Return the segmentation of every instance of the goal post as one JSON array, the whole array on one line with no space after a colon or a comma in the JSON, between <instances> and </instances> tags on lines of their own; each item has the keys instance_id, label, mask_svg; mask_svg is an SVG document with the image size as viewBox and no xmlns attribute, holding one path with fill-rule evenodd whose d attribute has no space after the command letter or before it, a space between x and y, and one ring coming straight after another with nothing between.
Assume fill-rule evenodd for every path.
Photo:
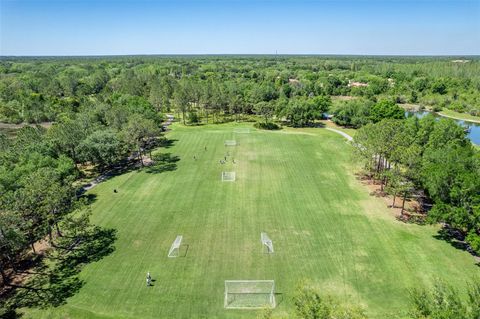
<instances>
[{"instance_id":1,"label":"goal post","mask_svg":"<svg viewBox=\"0 0 480 319\"><path fill-rule=\"evenodd\" d=\"M183 237L182 235L178 235L172 244L170 248L168 253L168 257L172 258L175 257L179 257L181 242L182 244Z\"/></svg>"},{"instance_id":2,"label":"goal post","mask_svg":"<svg viewBox=\"0 0 480 319\"><path fill-rule=\"evenodd\" d=\"M245 134L246 134L250 133L250 128L236 128L235 130L234 128L234 133Z\"/></svg>"},{"instance_id":3,"label":"goal post","mask_svg":"<svg viewBox=\"0 0 480 319\"><path fill-rule=\"evenodd\" d=\"M225 280L225 286L224 307L227 309L249 309L272 308L276 308L275 291L275 284L274 280Z\"/></svg>"},{"instance_id":4,"label":"goal post","mask_svg":"<svg viewBox=\"0 0 480 319\"><path fill-rule=\"evenodd\" d=\"M273 243L272 241L265 232L261 232L261 243L266 247L267 253L272 253L274 252Z\"/></svg>"},{"instance_id":5,"label":"goal post","mask_svg":"<svg viewBox=\"0 0 480 319\"><path fill-rule=\"evenodd\" d=\"M237 145L237 141L235 140L225 140L224 145L227 146L235 146Z\"/></svg>"},{"instance_id":6,"label":"goal post","mask_svg":"<svg viewBox=\"0 0 480 319\"><path fill-rule=\"evenodd\" d=\"M226 181L233 182L236 180L236 173L234 172L222 172L222 176L221 177L224 182Z\"/></svg>"}]
</instances>

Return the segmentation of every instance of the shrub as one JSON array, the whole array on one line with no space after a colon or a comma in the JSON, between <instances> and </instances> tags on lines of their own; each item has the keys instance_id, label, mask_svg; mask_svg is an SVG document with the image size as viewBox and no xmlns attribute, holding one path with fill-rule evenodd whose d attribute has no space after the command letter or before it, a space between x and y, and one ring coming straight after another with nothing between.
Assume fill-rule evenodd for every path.
<instances>
[{"instance_id":1,"label":"shrub","mask_svg":"<svg viewBox=\"0 0 480 319\"><path fill-rule=\"evenodd\" d=\"M281 126L277 125L276 123L268 122L267 123L263 122L258 122L254 124L254 127L259 129L272 130L277 130L281 129Z\"/></svg>"},{"instance_id":2,"label":"shrub","mask_svg":"<svg viewBox=\"0 0 480 319\"><path fill-rule=\"evenodd\" d=\"M195 112L190 112L188 116L188 122L191 124L198 124L200 121L200 119L197 113Z\"/></svg>"},{"instance_id":3,"label":"shrub","mask_svg":"<svg viewBox=\"0 0 480 319\"><path fill-rule=\"evenodd\" d=\"M367 317L363 309L355 305L345 305L341 304L330 296L326 295L321 295L318 289L301 283L297 288L294 295L293 300L296 317L304 319L366 319Z\"/></svg>"}]
</instances>

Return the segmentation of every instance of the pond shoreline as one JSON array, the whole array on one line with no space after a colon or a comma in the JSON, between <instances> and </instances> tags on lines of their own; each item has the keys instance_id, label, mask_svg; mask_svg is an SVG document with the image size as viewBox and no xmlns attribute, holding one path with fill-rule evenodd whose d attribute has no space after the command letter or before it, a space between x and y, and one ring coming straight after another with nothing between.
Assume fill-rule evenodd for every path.
<instances>
[{"instance_id":1,"label":"pond shoreline","mask_svg":"<svg viewBox=\"0 0 480 319\"><path fill-rule=\"evenodd\" d=\"M420 118L429 114L430 114L437 118L450 118L455 121L459 125L465 128L467 137L473 145L480 146L480 123L465 120L461 119L440 114L439 113L426 110L422 110L416 111L411 110L405 112L406 116L414 116Z\"/></svg>"},{"instance_id":2,"label":"pond shoreline","mask_svg":"<svg viewBox=\"0 0 480 319\"><path fill-rule=\"evenodd\" d=\"M480 124L480 120L470 119L468 119L461 117L450 115L440 112L436 112L429 108L416 104L397 104L401 107L408 112L414 112L412 113L423 112L427 112L435 114L442 117L449 118L457 120L476 124Z\"/></svg>"},{"instance_id":3,"label":"pond shoreline","mask_svg":"<svg viewBox=\"0 0 480 319\"><path fill-rule=\"evenodd\" d=\"M445 114L441 112L435 112L431 111L431 112L443 117L458 120L465 122L473 123L478 124L480 124L480 120L478 120L466 119L449 115Z\"/></svg>"}]
</instances>

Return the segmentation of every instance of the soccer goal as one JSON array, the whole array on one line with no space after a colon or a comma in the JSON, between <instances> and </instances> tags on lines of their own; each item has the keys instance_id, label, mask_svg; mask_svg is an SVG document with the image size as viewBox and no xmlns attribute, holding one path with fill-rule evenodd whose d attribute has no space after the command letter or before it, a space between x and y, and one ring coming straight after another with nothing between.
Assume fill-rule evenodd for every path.
<instances>
[{"instance_id":1,"label":"soccer goal","mask_svg":"<svg viewBox=\"0 0 480 319\"><path fill-rule=\"evenodd\" d=\"M274 252L273 243L272 241L265 232L262 232L261 235L261 239L262 245L264 245L266 247L267 253L272 253Z\"/></svg>"},{"instance_id":2,"label":"soccer goal","mask_svg":"<svg viewBox=\"0 0 480 319\"><path fill-rule=\"evenodd\" d=\"M230 181L232 182L236 180L236 176L235 172L222 172L222 181Z\"/></svg>"},{"instance_id":3,"label":"soccer goal","mask_svg":"<svg viewBox=\"0 0 480 319\"><path fill-rule=\"evenodd\" d=\"M224 307L228 309L256 309L268 307L271 308L276 308L275 293L275 285L274 280L226 280L225 283Z\"/></svg>"},{"instance_id":4,"label":"soccer goal","mask_svg":"<svg viewBox=\"0 0 480 319\"><path fill-rule=\"evenodd\" d=\"M236 128L235 130L234 128L234 133L238 133L242 134L243 132L243 134L250 133L250 128Z\"/></svg>"},{"instance_id":5,"label":"soccer goal","mask_svg":"<svg viewBox=\"0 0 480 319\"><path fill-rule=\"evenodd\" d=\"M224 145L227 146L236 146L237 144L236 140L225 140Z\"/></svg>"},{"instance_id":6,"label":"soccer goal","mask_svg":"<svg viewBox=\"0 0 480 319\"><path fill-rule=\"evenodd\" d=\"M169 251L168 256L168 257L172 258L173 257L179 257L180 250L180 246L182 242L184 236L178 235L172 244Z\"/></svg>"}]
</instances>

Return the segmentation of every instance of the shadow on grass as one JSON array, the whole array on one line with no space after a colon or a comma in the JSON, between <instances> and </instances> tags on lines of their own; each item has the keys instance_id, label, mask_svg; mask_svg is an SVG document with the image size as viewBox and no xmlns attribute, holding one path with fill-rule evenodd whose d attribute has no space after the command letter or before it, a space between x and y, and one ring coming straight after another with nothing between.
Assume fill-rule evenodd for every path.
<instances>
[{"instance_id":1,"label":"shadow on grass","mask_svg":"<svg viewBox=\"0 0 480 319\"><path fill-rule=\"evenodd\" d=\"M168 139L166 138L159 141L158 142L158 146L160 147L169 148L173 146L174 146L175 142L179 140L175 139Z\"/></svg>"},{"instance_id":2,"label":"shadow on grass","mask_svg":"<svg viewBox=\"0 0 480 319\"><path fill-rule=\"evenodd\" d=\"M470 246L469 244L465 242L465 236L459 231L454 229L447 226L443 226L438 232L437 235L432 236L436 239L445 241L455 248L464 251L466 251L475 257L480 257ZM480 267L480 262L476 264Z\"/></svg>"},{"instance_id":3,"label":"shadow on grass","mask_svg":"<svg viewBox=\"0 0 480 319\"><path fill-rule=\"evenodd\" d=\"M20 285L12 285L12 290L8 297L3 301L3 308L10 314L11 318L18 318L13 316L17 308L30 307L44 308L51 307L56 307L66 303L67 298L72 297L83 287L84 283L78 276L81 270L86 264L97 261L108 255L114 251L114 243L116 239L116 230L102 228L95 226L90 229L80 236L73 238L63 238L61 245L49 256L44 259L42 263L37 266L26 281Z\"/></svg>"},{"instance_id":4,"label":"shadow on grass","mask_svg":"<svg viewBox=\"0 0 480 319\"><path fill-rule=\"evenodd\" d=\"M86 204L89 205L93 204L97 199L97 195L92 193L88 193L90 194L84 194L78 197L85 199Z\"/></svg>"},{"instance_id":5,"label":"shadow on grass","mask_svg":"<svg viewBox=\"0 0 480 319\"><path fill-rule=\"evenodd\" d=\"M294 128L325 128L326 126L326 124L321 122L305 123L292 123L288 121L281 121L280 123L282 126Z\"/></svg>"},{"instance_id":6,"label":"shadow on grass","mask_svg":"<svg viewBox=\"0 0 480 319\"><path fill-rule=\"evenodd\" d=\"M98 172L100 175L92 181L81 186L77 192L77 196L81 196L98 184L117 176L133 171L139 171L145 167L139 164L138 157L134 154L127 158L117 162L107 168L104 168ZM176 169L176 165L172 165L179 160L178 156L173 156L169 153L167 153L169 158L160 158L159 165L152 165L146 172L153 173L160 173L166 171L171 171ZM173 146L178 139L172 139L162 138L155 141L148 146L147 151L149 152L158 147L169 148ZM155 163L155 154L153 157Z\"/></svg>"},{"instance_id":7,"label":"shadow on grass","mask_svg":"<svg viewBox=\"0 0 480 319\"><path fill-rule=\"evenodd\" d=\"M180 255L180 257L186 257L188 253L189 248L189 244L182 244L181 247L182 252L183 250L183 254Z\"/></svg>"},{"instance_id":8,"label":"shadow on grass","mask_svg":"<svg viewBox=\"0 0 480 319\"><path fill-rule=\"evenodd\" d=\"M146 170L147 173L154 173L152 174L160 173L168 171L172 171L176 170L177 166L176 161L177 163L180 159L179 157L170 153L161 153L157 154L154 154L152 160L153 160L153 164L147 167Z\"/></svg>"},{"instance_id":9,"label":"shadow on grass","mask_svg":"<svg viewBox=\"0 0 480 319\"><path fill-rule=\"evenodd\" d=\"M284 300L284 294L282 293L275 293L275 298L276 306L280 305Z\"/></svg>"}]
</instances>

